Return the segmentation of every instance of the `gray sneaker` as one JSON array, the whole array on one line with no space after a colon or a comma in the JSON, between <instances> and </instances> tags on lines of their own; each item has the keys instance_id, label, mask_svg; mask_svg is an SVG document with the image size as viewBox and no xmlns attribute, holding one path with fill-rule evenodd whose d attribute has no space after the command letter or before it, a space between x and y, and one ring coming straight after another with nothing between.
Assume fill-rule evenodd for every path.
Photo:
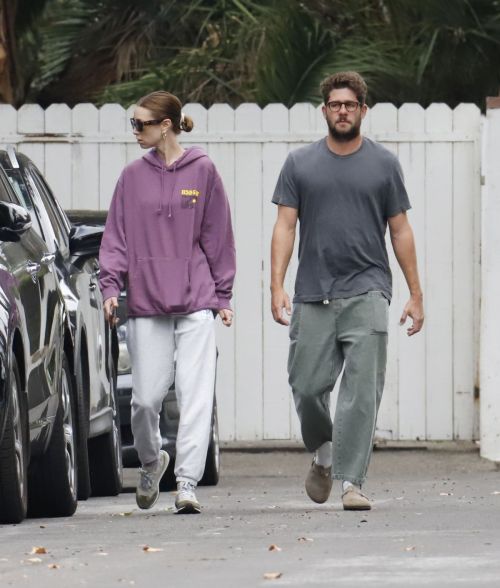
<instances>
[{"instance_id":1,"label":"gray sneaker","mask_svg":"<svg viewBox=\"0 0 500 588\"><path fill-rule=\"evenodd\" d=\"M194 484L184 481L177 482L177 495L175 500L176 514L198 514L201 512L201 508L194 491L196 487Z\"/></svg>"},{"instance_id":2,"label":"gray sneaker","mask_svg":"<svg viewBox=\"0 0 500 588\"><path fill-rule=\"evenodd\" d=\"M152 508L159 498L159 487L160 481L168 466L170 458L166 451L160 450L158 463L156 469L151 471L141 467L139 470L139 481L136 490L136 502L140 509L148 509Z\"/></svg>"},{"instance_id":3,"label":"gray sneaker","mask_svg":"<svg viewBox=\"0 0 500 588\"><path fill-rule=\"evenodd\" d=\"M308 495L315 503L322 503L326 502L330 494L333 482L331 475L332 467L324 467L317 464L313 461L306 478L305 484L305 488Z\"/></svg>"}]
</instances>

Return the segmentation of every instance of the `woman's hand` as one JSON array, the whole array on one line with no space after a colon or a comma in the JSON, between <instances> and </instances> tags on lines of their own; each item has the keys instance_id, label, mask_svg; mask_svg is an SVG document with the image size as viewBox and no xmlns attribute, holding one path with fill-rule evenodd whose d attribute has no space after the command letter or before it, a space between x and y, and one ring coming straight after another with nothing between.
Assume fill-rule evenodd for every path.
<instances>
[{"instance_id":1,"label":"woman's hand","mask_svg":"<svg viewBox=\"0 0 500 588\"><path fill-rule=\"evenodd\" d=\"M225 326L230 327L232 324L233 315L233 311L229 309L221 309L223 310L219 310L219 316L221 317L222 321Z\"/></svg>"},{"instance_id":2,"label":"woman's hand","mask_svg":"<svg viewBox=\"0 0 500 588\"><path fill-rule=\"evenodd\" d=\"M104 301L104 309L105 319L109 324L112 329L117 324L119 320L116 316L116 311L119 307L117 297L111 297Z\"/></svg>"}]
</instances>

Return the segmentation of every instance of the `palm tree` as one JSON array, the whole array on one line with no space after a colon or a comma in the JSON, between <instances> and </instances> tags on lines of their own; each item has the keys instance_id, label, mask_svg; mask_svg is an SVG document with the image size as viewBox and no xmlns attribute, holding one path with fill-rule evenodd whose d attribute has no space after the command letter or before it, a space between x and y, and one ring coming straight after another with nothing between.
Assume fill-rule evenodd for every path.
<instances>
[{"instance_id":1,"label":"palm tree","mask_svg":"<svg viewBox=\"0 0 500 588\"><path fill-rule=\"evenodd\" d=\"M498 93L500 82L500 2L496 0L449 0L445 3L432 0L373 0L353 0L349 3L351 14L343 12L340 0L310 0L307 5L315 16L332 25L341 13L343 19L342 28L344 33L337 46L330 65L334 69L342 68L357 70L368 80L372 101L389 101L398 104L408 101L426 105L433 101L442 101L454 106L462 101L473 102L483 106L485 96Z\"/></svg>"},{"instance_id":2,"label":"palm tree","mask_svg":"<svg viewBox=\"0 0 500 588\"><path fill-rule=\"evenodd\" d=\"M251 94L252 76L252 48L259 42L253 34L257 30L258 20L253 14L262 10L259 2L252 0L193 0L181 3L175 0L54 0L49 2L41 28L44 40L40 52L40 71L30 91L43 104L63 100L71 104L83 100L105 101L114 100L129 103L142 93L161 86L170 88L186 100L241 102Z\"/></svg>"},{"instance_id":3,"label":"palm tree","mask_svg":"<svg viewBox=\"0 0 500 588\"><path fill-rule=\"evenodd\" d=\"M262 105L272 102L282 102L290 106L296 102L319 100L318 85L323 76L334 71L352 69L360 72L368 81L370 101L417 102L445 101L452 106L461 101L473 101L482 106L485 95L498 93L500 81L500 0L449 0L445 3L433 0L312 0L106 0L0 0L0 99L18 104L28 99L46 105L52 102L113 101L129 104L140 95L160 87L171 89L184 100L204 103L225 102L236 105L244 101L256 101Z\"/></svg>"}]
</instances>

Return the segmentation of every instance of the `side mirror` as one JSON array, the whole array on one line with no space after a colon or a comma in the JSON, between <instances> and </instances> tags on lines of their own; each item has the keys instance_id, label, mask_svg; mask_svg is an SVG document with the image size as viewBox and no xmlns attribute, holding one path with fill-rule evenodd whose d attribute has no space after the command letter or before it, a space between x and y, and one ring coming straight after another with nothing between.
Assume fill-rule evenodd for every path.
<instances>
[{"instance_id":1,"label":"side mirror","mask_svg":"<svg viewBox=\"0 0 500 588\"><path fill-rule=\"evenodd\" d=\"M99 251L104 230L103 226L77 225L72 227L70 234L70 251L72 255L79 258L94 257L98 257Z\"/></svg>"},{"instance_id":2,"label":"side mirror","mask_svg":"<svg viewBox=\"0 0 500 588\"><path fill-rule=\"evenodd\" d=\"M7 242L18 242L24 233L30 229L32 225L31 217L28 211L20 206L10 203L4 202L0 202L0 240Z\"/></svg>"}]
</instances>

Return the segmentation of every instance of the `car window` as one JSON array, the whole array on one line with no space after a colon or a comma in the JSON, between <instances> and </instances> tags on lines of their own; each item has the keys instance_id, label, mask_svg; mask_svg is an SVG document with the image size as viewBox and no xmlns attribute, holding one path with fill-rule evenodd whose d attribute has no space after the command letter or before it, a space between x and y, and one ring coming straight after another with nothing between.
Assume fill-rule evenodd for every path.
<instances>
[{"instance_id":1,"label":"car window","mask_svg":"<svg viewBox=\"0 0 500 588\"><path fill-rule=\"evenodd\" d=\"M59 248L69 248L69 236L70 224L62 209L60 209L54 196L48 185L36 168L29 166L29 172L33 178L48 215L51 224L59 244Z\"/></svg>"},{"instance_id":2,"label":"car window","mask_svg":"<svg viewBox=\"0 0 500 588\"><path fill-rule=\"evenodd\" d=\"M44 239L50 252L52 253L59 249L63 249L64 245L55 231L41 195L40 187L36 183L30 172L24 169L24 177L33 197L33 200L39 211L41 224L45 235Z\"/></svg>"},{"instance_id":3,"label":"car window","mask_svg":"<svg viewBox=\"0 0 500 588\"><path fill-rule=\"evenodd\" d=\"M13 202L8 185L3 173L0 172L0 201L3 202L11 203Z\"/></svg>"},{"instance_id":4,"label":"car window","mask_svg":"<svg viewBox=\"0 0 500 588\"><path fill-rule=\"evenodd\" d=\"M28 210L30 214L32 222L32 226L37 233L44 239L44 235L40 223L40 212L35 203L30 193L30 188L23 179L19 169L6 169L5 172L16 196L19 204Z\"/></svg>"}]
</instances>

